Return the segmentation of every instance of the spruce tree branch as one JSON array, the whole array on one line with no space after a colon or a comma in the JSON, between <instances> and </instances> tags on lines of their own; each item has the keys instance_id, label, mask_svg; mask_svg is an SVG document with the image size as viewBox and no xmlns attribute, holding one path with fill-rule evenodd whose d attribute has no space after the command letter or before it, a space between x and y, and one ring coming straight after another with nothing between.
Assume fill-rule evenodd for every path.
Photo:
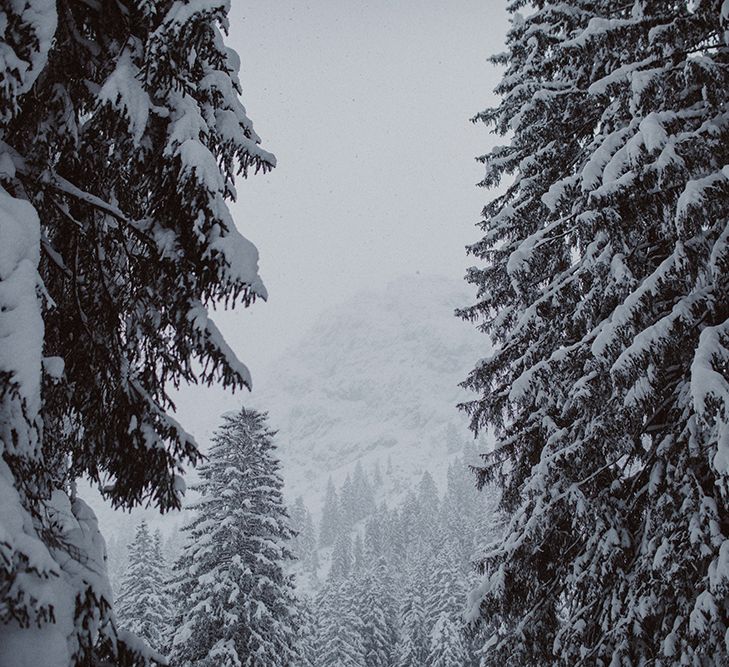
<instances>
[{"instance_id":1,"label":"spruce tree branch","mask_svg":"<svg viewBox=\"0 0 729 667\"><path fill-rule=\"evenodd\" d=\"M72 272L65 263L62 256L54 249L50 241L45 233L41 233L41 246L45 254L51 262L55 265L68 277L72 277Z\"/></svg>"},{"instance_id":2,"label":"spruce tree branch","mask_svg":"<svg viewBox=\"0 0 729 667\"><path fill-rule=\"evenodd\" d=\"M145 230L146 223L142 221L133 220L129 218L119 209L115 206L98 197L79 188L69 181L59 175L52 173L49 184L57 190L73 197L97 209L110 215L117 220L127 225L132 232L145 243L156 249L156 244L148 235Z\"/></svg>"},{"instance_id":3,"label":"spruce tree branch","mask_svg":"<svg viewBox=\"0 0 729 667\"><path fill-rule=\"evenodd\" d=\"M26 159L11 146L0 140L0 150L9 153L18 173L27 178L33 179L40 188L50 187L57 191L72 197L108 214L120 222L124 223L138 238L151 247L156 249L156 243L146 232L148 221L144 220L134 220L125 215L119 208L95 195L85 191L50 169L40 174L35 173L28 165ZM61 206L60 211L76 224L81 226L79 222L72 218Z\"/></svg>"}]
</instances>

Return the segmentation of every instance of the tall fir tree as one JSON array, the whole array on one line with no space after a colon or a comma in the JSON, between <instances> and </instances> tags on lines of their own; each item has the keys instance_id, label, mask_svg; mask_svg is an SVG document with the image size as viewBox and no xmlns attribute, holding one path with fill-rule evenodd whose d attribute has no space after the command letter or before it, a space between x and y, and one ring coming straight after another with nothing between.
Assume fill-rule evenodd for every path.
<instances>
[{"instance_id":1,"label":"tall fir tree","mask_svg":"<svg viewBox=\"0 0 729 667\"><path fill-rule=\"evenodd\" d=\"M360 517L360 509L358 505L358 501L351 476L348 474L339 491L339 519L341 530L350 530L353 525Z\"/></svg>"},{"instance_id":2,"label":"tall fir tree","mask_svg":"<svg viewBox=\"0 0 729 667\"><path fill-rule=\"evenodd\" d=\"M173 589L178 605L170 659L178 667L281 667L296 662L296 625L293 580L282 571L285 563L293 558L289 548L292 533L281 492L282 484L272 433L267 427L265 414L244 408L238 413L224 416L222 426L214 435L208 461L200 468L199 501L190 508L196 515L185 528L188 538L175 570L178 574Z\"/></svg>"},{"instance_id":3,"label":"tall fir tree","mask_svg":"<svg viewBox=\"0 0 729 667\"><path fill-rule=\"evenodd\" d=\"M298 496L295 500L293 505L289 507L289 512L290 522L292 530L295 534L291 541L291 549L300 559L302 551L302 547L300 543L300 539L305 520L306 510L302 496Z\"/></svg>"},{"instance_id":4,"label":"tall fir tree","mask_svg":"<svg viewBox=\"0 0 729 667\"><path fill-rule=\"evenodd\" d=\"M317 667L365 667L365 659L360 630L361 623L354 609L354 589L351 583L335 579L327 582L318 596L317 659Z\"/></svg>"},{"instance_id":5,"label":"tall fir tree","mask_svg":"<svg viewBox=\"0 0 729 667\"><path fill-rule=\"evenodd\" d=\"M463 617L466 601L465 579L461 569L457 551L457 545L445 543L432 560L428 569L428 590L426 606L426 624L430 633L439 617L444 614L457 625L464 629Z\"/></svg>"},{"instance_id":6,"label":"tall fir tree","mask_svg":"<svg viewBox=\"0 0 729 667\"><path fill-rule=\"evenodd\" d=\"M347 579L353 567L352 539L349 533L345 531L341 531L338 536L333 548L332 553L331 565L329 573L329 578L333 580L340 581Z\"/></svg>"},{"instance_id":7,"label":"tall fir tree","mask_svg":"<svg viewBox=\"0 0 729 667\"><path fill-rule=\"evenodd\" d=\"M482 158L487 170L482 185L495 186L508 174L506 190L484 208L483 238L469 249L485 264L468 272L479 301L461 315L479 321L494 343L493 352L475 368L464 384L479 395L466 405L474 430L493 428L497 442L480 471L481 481L498 480L504 512L511 518L502 541L483 557L484 578L472 613L492 623L484 665L729 665L729 526L729 281L729 172L729 9L725 1L585 0L532 2L528 17L516 13L528 2L517 0L508 5L513 18L505 52L492 59L506 70L497 90L501 104L476 116L510 141Z\"/></svg>"},{"instance_id":8,"label":"tall fir tree","mask_svg":"<svg viewBox=\"0 0 729 667\"><path fill-rule=\"evenodd\" d=\"M357 614L361 622L361 634L364 657L366 667L387 667L393 664L396 658L398 641L397 606L395 600L395 587L386 560L381 556L368 564L354 586Z\"/></svg>"},{"instance_id":9,"label":"tall fir tree","mask_svg":"<svg viewBox=\"0 0 729 667\"><path fill-rule=\"evenodd\" d=\"M420 508L417 496L413 491L409 491L405 496L399 509L399 524L398 528L404 542L411 544L421 538L420 530L421 524L421 515Z\"/></svg>"},{"instance_id":10,"label":"tall fir tree","mask_svg":"<svg viewBox=\"0 0 729 667\"><path fill-rule=\"evenodd\" d=\"M404 583L407 569L408 552L414 542L407 540L401 530L403 523L398 508L389 509L384 503L378 514L382 525L382 531L384 550L382 554L386 559L390 566L393 576L396 590L400 591Z\"/></svg>"},{"instance_id":11,"label":"tall fir tree","mask_svg":"<svg viewBox=\"0 0 729 667\"><path fill-rule=\"evenodd\" d=\"M352 570L356 576L363 572L365 565L365 554L364 543L361 535L358 531L355 535L352 548Z\"/></svg>"},{"instance_id":12,"label":"tall fir tree","mask_svg":"<svg viewBox=\"0 0 729 667\"><path fill-rule=\"evenodd\" d=\"M397 667L420 667L427 664L427 658L429 654L429 637L427 629L425 599L426 588L422 570L417 568L410 574L407 588L402 603L400 611L400 637L397 650Z\"/></svg>"},{"instance_id":13,"label":"tall fir tree","mask_svg":"<svg viewBox=\"0 0 729 667\"><path fill-rule=\"evenodd\" d=\"M313 574L318 570L319 564L317 550L317 543L315 531L310 511L305 505L302 497L298 495L290 512L292 529L297 533L291 542L291 549L304 566L306 570Z\"/></svg>"},{"instance_id":14,"label":"tall fir tree","mask_svg":"<svg viewBox=\"0 0 729 667\"><path fill-rule=\"evenodd\" d=\"M3 320L0 353L0 532L8 537L0 542L0 662L8 650L15 662L32 661L45 649L47 667L104 660L128 663L147 659L114 631L110 586L104 570L103 544L93 514L75 494L74 480L82 476L99 483L113 505L128 508L149 500L163 510L180 507L180 465L201 460L195 442L171 416L170 388L185 382L219 382L227 388L250 384L248 371L235 357L207 313L211 302L248 304L266 292L257 274L257 250L238 233L226 205L235 197L235 174L272 167L275 159L262 148L239 99L238 56L223 42L230 3L224 0L73 2L66 0L25 0L0 4L0 312Z\"/></svg>"},{"instance_id":15,"label":"tall fir tree","mask_svg":"<svg viewBox=\"0 0 729 667\"><path fill-rule=\"evenodd\" d=\"M486 540L493 539L497 530L498 512L493 501L493 494L491 488L485 493L479 493L474 478L463 459L457 458L449 463L446 490L440 508L439 522L441 539L447 544L454 547L459 564L464 572L471 570L473 560L476 556L474 552L477 542L482 543Z\"/></svg>"},{"instance_id":16,"label":"tall fir tree","mask_svg":"<svg viewBox=\"0 0 729 667\"><path fill-rule=\"evenodd\" d=\"M316 578L320 565L317 546L317 538L313 520L310 512L307 509L304 526L302 533L302 540L305 549L304 564L305 569Z\"/></svg>"},{"instance_id":17,"label":"tall fir tree","mask_svg":"<svg viewBox=\"0 0 729 667\"><path fill-rule=\"evenodd\" d=\"M317 662L317 646L316 642L317 638L316 617L312 609L312 601L307 597L297 599L297 628L296 632L297 654L297 661L294 667L318 667Z\"/></svg>"},{"instance_id":18,"label":"tall fir tree","mask_svg":"<svg viewBox=\"0 0 729 667\"><path fill-rule=\"evenodd\" d=\"M383 535L382 512L378 512L367 519L365 526L364 542L365 558L367 562L374 562L384 554L386 547L385 539Z\"/></svg>"},{"instance_id":19,"label":"tall fir tree","mask_svg":"<svg viewBox=\"0 0 729 667\"><path fill-rule=\"evenodd\" d=\"M354 513L355 521L358 521L368 516L375 511L376 506L372 484L360 461L355 466L352 480L353 494L355 501L355 509Z\"/></svg>"},{"instance_id":20,"label":"tall fir tree","mask_svg":"<svg viewBox=\"0 0 729 667\"><path fill-rule=\"evenodd\" d=\"M159 535L151 535L146 521L142 521L137 528L133 542L128 546L129 564L121 582L120 592L116 600L115 609L120 626L147 642L151 647L160 652L165 648L170 618L170 602L166 593L164 566Z\"/></svg>"},{"instance_id":21,"label":"tall fir tree","mask_svg":"<svg viewBox=\"0 0 729 667\"><path fill-rule=\"evenodd\" d=\"M332 478L330 477L327 484L326 493L323 507L319 532L319 542L322 547L327 547L333 545L340 531L341 523L341 519L340 500L333 482Z\"/></svg>"},{"instance_id":22,"label":"tall fir tree","mask_svg":"<svg viewBox=\"0 0 729 667\"><path fill-rule=\"evenodd\" d=\"M463 625L456 622L445 612L441 611L431 632L430 643L430 651L426 664L430 667L463 667L469 663L468 653L464 637Z\"/></svg>"},{"instance_id":23,"label":"tall fir tree","mask_svg":"<svg viewBox=\"0 0 729 667\"><path fill-rule=\"evenodd\" d=\"M416 498L416 510L413 517L415 534L423 539L435 548L439 540L438 531L438 520L440 505L438 490L432 475L426 470L418 484Z\"/></svg>"},{"instance_id":24,"label":"tall fir tree","mask_svg":"<svg viewBox=\"0 0 729 667\"><path fill-rule=\"evenodd\" d=\"M303 560L305 568L315 576L319 568L319 563L317 547L317 538L313 520L311 513L307 507L305 514L303 526L299 537L303 555Z\"/></svg>"},{"instance_id":25,"label":"tall fir tree","mask_svg":"<svg viewBox=\"0 0 729 667\"><path fill-rule=\"evenodd\" d=\"M107 568L114 595L114 600L116 600L119 594L122 579L129 565L129 560L128 547L133 542L137 526L130 522L123 522L115 532L110 535L106 542L107 550Z\"/></svg>"},{"instance_id":26,"label":"tall fir tree","mask_svg":"<svg viewBox=\"0 0 729 667\"><path fill-rule=\"evenodd\" d=\"M154 589L159 591L159 609L161 620L159 632L162 640L159 651L164 647L168 647L171 634L175 607L169 586L171 578L171 573L167 556L164 547L161 531L157 529L153 534L152 543L152 555L150 569Z\"/></svg>"}]
</instances>

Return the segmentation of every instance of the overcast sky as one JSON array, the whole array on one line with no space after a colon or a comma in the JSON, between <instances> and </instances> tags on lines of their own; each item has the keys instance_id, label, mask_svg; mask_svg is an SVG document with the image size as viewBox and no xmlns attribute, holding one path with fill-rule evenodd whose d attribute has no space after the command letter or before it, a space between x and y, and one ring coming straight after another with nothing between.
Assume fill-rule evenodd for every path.
<instances>
[{"instance_id":1,"label":"overcast sky","mask_svg":"<svg viewBox=\"0 0 729 667\"><path fill-rule=\"evenodd\" d=\"M256 244L261 254L261 272L270 293L269 302L225 318L224 325L233 345L255 373L301 332L317 311L367 286L381 284L399 274L418 271L461 277L469 262L463 246L479 236L473 226L489 193L475 186L483 170L473 159L493 142L484 126L471 124L468 118L491 103L498 72L486 62L488 54L502 50L506 19L502 0L314 0L236 0L233 4L229 41L241 56L244 102L265 147L276 154L279 166L266 176L258 175L239 184L234 216L241 232Z\"/></svg>"},{"instance_id":2,"label":"overcast sky","mask_svg":"<svg viewBox=\"0 0 729 667\"><path fill-rule=\"evenodd\" d=\"M274 388L278 371L272 362L303 335L318 313L368 287L381 287L399 275L418 272L460 279L471 262L463 247L480 236L474 225L491 193L475 186L482 176L482 166L473 160L496 142L483 125L472 125L468 118L496 101L492 93L500 74L487 61L488 55L502 50L507 23L503 0L313 0L233 0L228 42L241 55L243 100L266 149L275 153L279 164L270 174L253 176L237 183L239 200L232 208L238 229L259 248L261 273L270 294L269 301L213 316L239 357L252 371L254 384ZM222 413L250 403L247 397L222 391L219 387L183 387L175 396L178 418L205 451ZM85 492L108 534L135 520L121 511L113 512L94 491Z\"/></svg>"},{"instance_id":3,"label":"overcast sky","mask_svg":"<svg viewBox=\"0 0 729 667\"><path fill-rule=\"evenodd\" d=\"M278 168L238 183L239 200L232 208L239 230L259 247L262 276L270 294L269 302L214 316L237 353L252 371L254 387L281 352L301 336L319 312L369 286L380 286L402 273L436 273L460 279L471 262L463 247L479 237L475 224L490 193L474 186L483 170L474 159L495 142L484 126L471 124L469 117L493 103L498 71L487 62L488 55L502 50L507 18L502 0L312 0L234 0L228 41L240 54L244 103L265 148L277 154ZM183 424L200 439L210 429L197 418L208 411L216 416L239 403L216 390L185 390L178 400L178 413Z\"/></svg>"}]
</instances>

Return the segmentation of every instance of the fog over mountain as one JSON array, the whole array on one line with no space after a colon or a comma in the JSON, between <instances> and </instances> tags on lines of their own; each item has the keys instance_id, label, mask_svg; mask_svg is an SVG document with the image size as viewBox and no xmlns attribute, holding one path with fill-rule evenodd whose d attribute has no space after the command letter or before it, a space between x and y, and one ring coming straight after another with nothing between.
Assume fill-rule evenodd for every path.
<instances>
[{"instance_id":1,"label":"fog over mountain","mask_svg":"<svg viewBox=\"0 0 729 667\"><path fill-rule=\"evenodd\" d=\"M359 461L370 471L379 463L384 480L379 499L395 502L428 470L441 485L449 458L461 452L464 444L473 441L465 416L455 406L469 395L458 386L475 360L488 353L487 342L470 324L454 316L454 309L469 302L469 288L459 279L417 274L404 276L325 309L314 325L269 368L254 377L254 392L232 396L215 389L196 389L196 400L180 400L176 417L195 435L203 451L208 449L210 436L221 421L221 414L245 404L270 412L270 425L279 431L276 440L282 464L287 498L303 495L312 512L317 515L329 475L338 486ZM113 512L95 493L83 488L81 494L91 501L107 539L120 533L122 542L131 537L133 525L143 517L166 533L178 526L181 518L175 513L162 517L154 510L135 509L132 513ZM195 480L195 471L188 471L188 485ZM486 448L482 438L477 447Z\"/></svg>"},{"instance_id":2,"label":"fog over mountain","mask_svg":"<svg viewBox=\"0 0 729 667\"><path fill-rule=\"evenodd\" d=\"M289 496L302 494L315 511L329 474L338 485L359 461L369 470L378 463L384 474L387 496L397 496L429 469L437 481L444 477L448 457L461 452L464 443L471 440L466 418L455 406L468 396L458 385L474 362L486 352L484 337L453 314L455 308L468 302L468 289L461 281L437 276L404 276L381 288L363 292L352 299L327 310L297 344L290 348L259 382L253 401L257 408L269 410L271 423L279 432L277 440Z\"/></svg>"}]
</instances>

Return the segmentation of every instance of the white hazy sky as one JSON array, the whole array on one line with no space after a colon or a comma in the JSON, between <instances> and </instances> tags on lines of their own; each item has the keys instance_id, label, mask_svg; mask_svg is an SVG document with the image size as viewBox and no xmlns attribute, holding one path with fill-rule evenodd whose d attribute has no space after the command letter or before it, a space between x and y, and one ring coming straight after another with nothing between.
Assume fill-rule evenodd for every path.
<instances>
[{"instance_id":1,"label":"white hazy sky","mask_svg":"<svg viewBox=\"0 0 729 667\"><path fill-rule=\"evenodd\" d=\"M401 274L418 272L461 278L470 262L463 247L480 236L475 224L490 193L474 186L483 170L473 157L486 152L495 141L483 125L473 125L468 118L496 101L492 93L500 74L487 61L488 55L502 50L507 23L503 0L233 0L228 42L240 53L244 103L265 148L277 154L278 166L270 174L253 176L237 184L239 200L232 208L237 227L259 248L261 273L271 298L248 309L217 313L214 318L239 357L252 371L254 384L275 385L273 361L302 335L321 311L369 287L380 287ZM220 388L186 387L176 394L177 417L204 449L223 412L240 407L247 397L223 392ZM109 510L96 500L97 513L106 512L102 525L112 525Z\"/></svg>"},{"instance_id":2,"label":"white hazy sky","mask_svg":"<svg viewBox=\"0 0 729 667\"><path fill-rule=\"evenodd\" d=\"M246 0L233 1L229 42L240 54L244 102L265 147L275 153L279 164L270 174L253 176L238 185L239 201L232 209L240 231L259 247L261 272L270 294L269 302L216 317L233 346L255 376L303 331L321 309L371 285L381 285L397 275L418 271L461 277L469 263L463 246L479 237L474 225L489 193L475 186L483 170L473 158L494 143L484 126L471 124L468 118L491 103L499 72L486 62L488 55L502 50L507 18L502 0Z\"/></svg>"},{"instance_id":3,"label":"white hazy sky","mask_svg":"<svg viewBox=\"0 0 729 667\"><path fill-rule=\"evenodd\" d=\"M259 247L261 273L269 292L269 301L213 316L233 348L252 372L254 385L276 385L274 362L288 346L300 339L321 311L369 287L380 287L399 275L419 272L461 278L470 262L463 247L480 236L474 226L490 193L474 186L482 177L482 166L473 159L495 143L485 126L471 124L469 117L493 103L499 72L486 61L489 54L503 50L507 18L502 0L313 0L234 0L228 41L240 54L244 104L266 148L276 154L279 166L267 175L259 174L237 184L239 200L232 208L239 230ZM187 387L176 396L178 418L203 446L224 411L238 408L246 396L232 396L218 388Z\"/></svg>"}]
</instances>

